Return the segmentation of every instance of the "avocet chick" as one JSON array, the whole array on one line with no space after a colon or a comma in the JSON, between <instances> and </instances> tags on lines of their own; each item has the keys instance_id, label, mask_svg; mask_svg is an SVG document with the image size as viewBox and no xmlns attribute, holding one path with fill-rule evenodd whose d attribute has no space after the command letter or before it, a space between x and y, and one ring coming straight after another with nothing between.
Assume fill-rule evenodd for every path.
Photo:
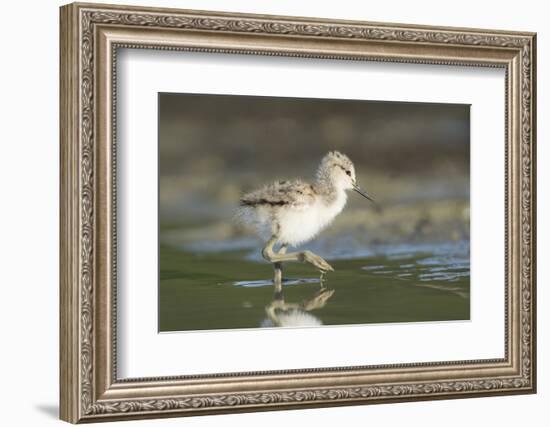
<instances>
[{"instance_id":1,"label":"avocet chick","mask_svg":"<svg viewBox=\"0 0 550 427\"><path fill-rule=\"evenodd\" d=\"M356 181L356 175L353 163L347 156L337 151L332 151L324 156L317 170L315 182L309 183L299 180L274 182L242 196L240 200L240 218L246 223L254 226L266 243L262 250L262 256L268 261L274 264L275 272L275 283L280 283L282 279L282 263L288 261L307 262L318 268L322 273L335 270L324 259L308 250L290 253L286 252L288 246L295 246L309 241L330 224L343 209L347 201L347 190L354 190L369 200L373 201L369 194L360 188ZM281 245L278 251L274 250L274 245Z\"/></svg>"}]
</instances>

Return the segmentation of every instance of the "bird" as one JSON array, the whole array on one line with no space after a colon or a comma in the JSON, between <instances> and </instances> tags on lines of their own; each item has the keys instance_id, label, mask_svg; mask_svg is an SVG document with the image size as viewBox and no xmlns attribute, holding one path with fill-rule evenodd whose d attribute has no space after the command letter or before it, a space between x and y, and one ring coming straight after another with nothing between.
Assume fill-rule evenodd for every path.
<instances>
[{"instance_id":1,"label":"bird","mask_svg":"<svg viewBox=\"0 0 550 427\"><path fill-rule=\"evenodd\" d=\"M261 251L264 259L273 264L275 273L274 282L280 286L282 279L282 262L305 262L315 266L322 274L335 270L326 260L308 250L287 253L288 246L297 246L310 241L331 223L347 204L347 190L353 190L373 203L373 198L357 184L355 166L348 156L338 151L330 151L321 160L316 172L314 181L310 183L299 179L276 181L240 196L238 217L243 223L255 227L257 234L266 242ZM277 251L274 246L280 247Z\"/></svg>"}]
</instances>

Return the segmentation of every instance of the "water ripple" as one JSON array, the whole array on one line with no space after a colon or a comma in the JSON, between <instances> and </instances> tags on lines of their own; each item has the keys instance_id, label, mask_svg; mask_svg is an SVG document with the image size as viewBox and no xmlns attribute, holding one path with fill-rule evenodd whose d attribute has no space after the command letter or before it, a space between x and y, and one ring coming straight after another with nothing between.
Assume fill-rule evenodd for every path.
<instances>
[{"instance_id":1,"label":"water ripple","mask_svg":"<svg viewBox=\"0 0 550 427\"><path fill-rule=\"evenodd\" d=\"M364 266L360 269L379 275L392 276L405 280L415 279L424 282L455 282L470 276L470 269L469 246L468 242L448 242L439 244L397 245L378 248L377 252L390 261L387 265ZM406 263L396 266L394 261L405 259Z\"/></svg>"},{"instance_id":2,"label":"water ripple","mask_svg":"<svg viewBox=\"0 0 550 427\"><path fill-rule=\"evenodd\" d=\"M273 280L250 280L248 281L239 281L231 283L235 286L251 288L258 287L269 286L273 286ZM287 286L290 285L296 285L308 283L320 283L320 278L288 278L282 280L283 285Z\"/></svg>"}]
</instances>

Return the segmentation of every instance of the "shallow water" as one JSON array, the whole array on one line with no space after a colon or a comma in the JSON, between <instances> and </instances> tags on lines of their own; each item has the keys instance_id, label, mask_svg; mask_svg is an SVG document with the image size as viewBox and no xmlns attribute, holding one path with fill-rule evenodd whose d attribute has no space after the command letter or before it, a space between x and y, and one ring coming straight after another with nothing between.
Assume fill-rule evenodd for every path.
<instances>
[{"instance_id":1,"label":"shallow water","mask_svg":"<svg viewBox=\"0 0 550 427\"><path fill-rule=\"evenodd\" d=\"M468 320L470 316L470 267L468 242L447 242L435 244L380 245L358 248L342 244L329 247L322 243L310 248L327 259L335 269L321 280L319 273L309 265L294 263L285 264L283 289L282 293L275 293L272 281L272 267L259 258L259 248L254 242L241 240L222 244L203 242L199 245L176 248L160 245L160 275L159 328L161 332L215 329L227 329L284 326L305 326L462 320Z\"/></svg>"}]
</instances>

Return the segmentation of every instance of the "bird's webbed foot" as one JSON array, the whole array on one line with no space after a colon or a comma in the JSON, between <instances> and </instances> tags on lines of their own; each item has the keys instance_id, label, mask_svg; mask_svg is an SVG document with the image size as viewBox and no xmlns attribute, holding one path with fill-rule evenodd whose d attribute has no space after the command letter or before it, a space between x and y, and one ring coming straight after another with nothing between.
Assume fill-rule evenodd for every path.
<instances>
[{"instance_id":1,"label":"bird's webbed foot","mask_svg":"<svg viewBox=\"0 0 550 427\"><path fill-rule=\"evenodd\" d=\"M307 250L300 253L299 260L302 262L307 262L311 264L316 267L323 272L330 271L334 271L333 267L321 257L308 250Z\"/></svg>"}]
</instances>

